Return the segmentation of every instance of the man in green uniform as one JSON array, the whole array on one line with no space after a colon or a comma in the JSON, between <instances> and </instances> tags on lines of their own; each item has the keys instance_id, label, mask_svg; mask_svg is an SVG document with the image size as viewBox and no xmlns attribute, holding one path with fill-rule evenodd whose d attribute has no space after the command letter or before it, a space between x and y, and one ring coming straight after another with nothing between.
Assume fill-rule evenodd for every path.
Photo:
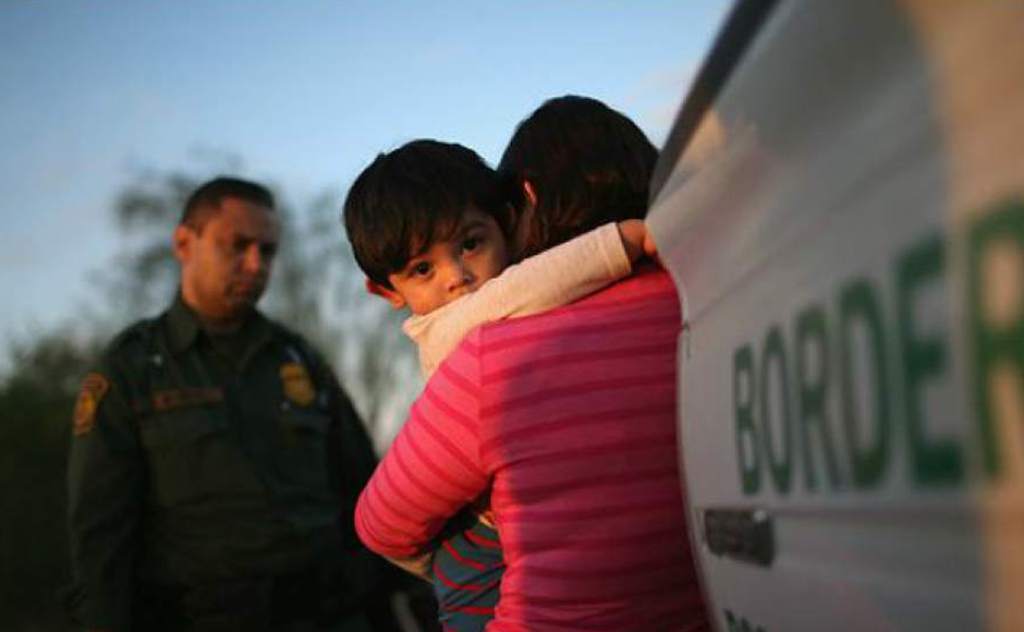
<instances>
[{"instance_id":1,"label":"man in green uniform","mask_svg":"<svg viewBox=\"0 0 1024 632\"><path fill-rule=\"evenodd\" d=\"M280 231L271 194L260 184L220 177L203 185L190 198L173 237L173 251L181 266L181 288L171 307L158 317L132 325L112 342L96 370L85 377L75 410L69 467L70 539L75 583L72 601L77 620L89 630L379 630L391 627L379 562L361 547L351 531L351 512L358 494L375 466L375 456L359 418L324 360L301 338L254 309L268 282Z\"/></svg>"}]
</instances>

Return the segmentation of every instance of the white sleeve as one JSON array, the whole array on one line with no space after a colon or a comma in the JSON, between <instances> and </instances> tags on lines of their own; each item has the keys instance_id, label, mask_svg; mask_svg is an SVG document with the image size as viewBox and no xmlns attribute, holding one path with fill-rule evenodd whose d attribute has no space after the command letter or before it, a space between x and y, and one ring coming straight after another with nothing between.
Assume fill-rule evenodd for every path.
<instances>
[{"instance_id":1,"label":"white sleeve","mask_svg":"<svg viewBox=\"0 0 1024 632\"><path fill-rule=\"evenodd\" d=\"M534 314L568 304L631 274L631 264L623 245L617 224L609 223L507 268L498 276L484 284L478 289L426 315L410 317L404 325L405 332L419 345L421 368L428 377L465 335L478 326L491 321Z\"/></svg>"}]
</instances>

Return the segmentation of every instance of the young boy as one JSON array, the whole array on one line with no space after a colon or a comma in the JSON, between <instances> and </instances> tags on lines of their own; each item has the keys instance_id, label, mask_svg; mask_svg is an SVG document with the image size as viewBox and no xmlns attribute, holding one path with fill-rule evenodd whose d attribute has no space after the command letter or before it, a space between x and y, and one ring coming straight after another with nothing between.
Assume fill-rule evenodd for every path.
<instances>
[{"instance_id":1,"label":"young boy","mask_svg":"<svg viewBox=\"0 0 1024 632\"><path fill-rule=\"evenodd\" d=\"M402 327L419 347L421 368L428 377L449 352L476 326L506 317L528 315L570 303L630 274L632 261L654 250L641 220L632 220L604 226L510 267L514 211L498 185L497 176L475 152L459 145L419 139L378 157L354 182L344 204L344 222L357 262L367 276L367 290L388 300L395 309L408 308L413 313ZM497 534L486 510L486 499L478 499L476 516L471 509L454 518L440 536L432 558L400 565L433 581L443 628L460 632L481 630L492 617L504 566Z\"/></svg>"}]
</instances>

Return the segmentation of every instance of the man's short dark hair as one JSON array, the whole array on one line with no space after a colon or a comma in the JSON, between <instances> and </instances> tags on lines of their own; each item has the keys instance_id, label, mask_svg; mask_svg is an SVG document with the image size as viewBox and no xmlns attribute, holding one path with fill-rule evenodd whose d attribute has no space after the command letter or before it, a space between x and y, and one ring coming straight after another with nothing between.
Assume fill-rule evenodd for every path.
<instances>
[{"instance_id":1,"label":"man's short dark hair","mask_svg":"<svg viewBox=\"0 0 1024 632\"><path fill-rule=\"evenodd\" d=\"M423 139L410 142L388 153L382 153L356 178L344 201L343 219L356 261L370 280L390 288L389 275L402 269L410 259L425 251L431 244L449 237L467 209L473 208L493 217L507 237L509 216L507 203L497 196L497 175L477 153L459 144Z\"/></svg>"},{"instance_id":2,"label":"man's short dark hair","mask_svg":"<svg viewBox=\"0 0 1024 632\"><path fill-rule=\"evenodd\" d=\"M657 158L657 151L644 134L629 118L595 99L570 95L549 100L519 124L497 167L507 194L517 201L520 209L525 202L521 194L524 178L532 183L538 198L536 212L519 257L528 256L547 249L608 222L644 217L647 213L649 184Z\"/></svg>"},{"instance_id":3,"label":"man's short dark hair","mask_svg":"<svg viewBox=\"0 0 1024 632\"><path fill-rule=\"evenodd\" d=\"M257 183L233 177L221 176L204 183L191 194L186 203L179 224L189 226L199 233L212 216L219 211L224 198L236 198L274 211L275 205L274 197L270 190Z\"/></svg>"}]
</instances>

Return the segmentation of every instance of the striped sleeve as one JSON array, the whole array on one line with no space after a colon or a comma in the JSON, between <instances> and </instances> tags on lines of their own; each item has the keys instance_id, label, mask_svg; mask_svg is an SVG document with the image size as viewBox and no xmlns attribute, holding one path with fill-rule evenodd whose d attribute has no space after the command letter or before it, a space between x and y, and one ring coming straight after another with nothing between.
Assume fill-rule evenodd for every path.
<instances>
[{"instance_id":1,"label":"striped sleeve","mask_svg":"<svg viewBox=\"0 0 1024 632\"><path fill-rule=\"evenodd\" d=\"M387 557L405 558L423 553L448 519L483 493L488 485L488 477L479 457L480 365L478 355L478 332L473 332L438 369L412 407L408 419L361 494L356 509L355 524L358 535L368 548Z\"/></svg>"}]
</instances>

